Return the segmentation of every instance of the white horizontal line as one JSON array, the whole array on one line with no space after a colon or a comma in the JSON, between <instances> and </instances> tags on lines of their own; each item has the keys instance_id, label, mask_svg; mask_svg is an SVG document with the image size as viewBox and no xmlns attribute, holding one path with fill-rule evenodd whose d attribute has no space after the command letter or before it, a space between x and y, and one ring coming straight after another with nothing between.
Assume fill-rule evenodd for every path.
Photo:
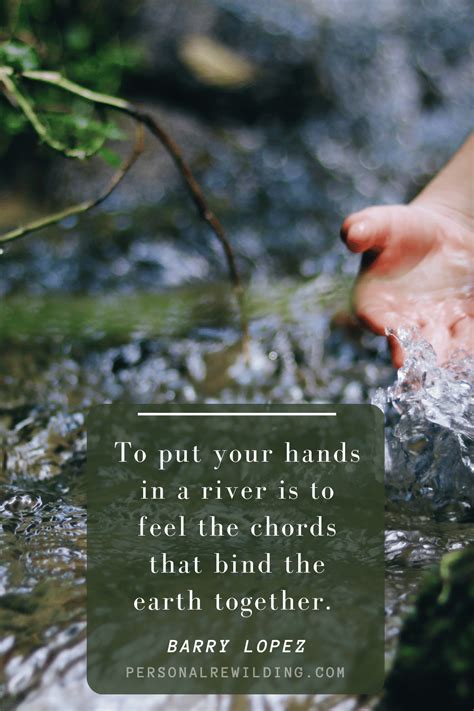
<instances>
[{"instance_id":1,"label":"white horizontal line","mask_svg":"<svg viewBox=\"0 0 474 711\"><path fill-rule=\"evenodd\" d=\"M283 417L294 416L298 417L302 416L313 417L333 417L337 416L337 412L251 412L228 412L138 412L137 415L143 417L157 417L161 416L168 417L173 417L184 416L189 417L204 416L208 417L225 416L234 416L241 417L245 416L268 417Z\"/></svg>"}]
</instances>

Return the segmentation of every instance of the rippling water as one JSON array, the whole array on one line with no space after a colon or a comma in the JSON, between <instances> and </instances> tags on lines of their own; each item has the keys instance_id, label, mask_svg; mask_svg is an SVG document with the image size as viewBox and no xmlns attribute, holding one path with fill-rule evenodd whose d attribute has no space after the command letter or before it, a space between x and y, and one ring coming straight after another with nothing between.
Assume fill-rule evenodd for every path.
<instances>
[{"instance_id":1,"label":"rippling water","mask_svg":"<svg viewBox=\"0 0 474 711\"><path fill-rule=\"evenodd\" d=\"M135 708L133 699L98 699L85 685L85 639L84 584L86 516L83 471L85 452L84 414L92 403L116 399L144 402L284 402L365 402L373 397L393 408L387 433L390 456L387 477L389 495L386 538L386 624L387 658L391 660L401 622L424 570L438 560L445 551L459 548L473 537L467 494L471 480L464 479L464 438L469 412L465 363L450 371L436 367L429 347L401 334L410 357L392 386L393 373L379 339L353 330L351 323L343 325L328 316L327 304L317 306L318 284L283 292L284 312L251 321L250 366L244 364L237 333L230 329L198 327L194 336L130 338L123 344L110 344L107 336L82 344L38 342L32 353L12 343L9 352L19 371L11 369L6 389L13 402L0 411L3 436L0 519L2 552L0 614L4 631L1 649L5 697L9 707L24 709L89 708ZM174 708L241 708L236 699L173 699ZM435 453L448 435L454 438L449 449L449 472L457 472L454 481L440 465ZM352 708L356 703L347 698L318 698L318 708ZM170 702L142 698L140 708L157 708ZM314 707L315 698L296 701L295 709ZM258 696L241 702L257 710L263 701ZM287 708L288 699L271 698L272 708ZM412 439L421 436L423 447ZM21 379L28 368L28 382Z\"/></svg>"},{"instance_id":2,"label":"rippling water","mask_svg":"<svg viewBox=\"0 0 474 711\"><path fill-rule=\"evenodd\" d=\"M397 381L387 389L378 391L372 400L387 413L387 482L391 498L396 501L410 503L413 507L451 519L472 520L474 504L474 471L472 442L474 437L474 359L467 353L459 352L444 366L437 365L436 354L430 344L420 337L415 330L401 329L396 334L407 356L404 365L398 372Z\"/></svg>"}]
</instances>

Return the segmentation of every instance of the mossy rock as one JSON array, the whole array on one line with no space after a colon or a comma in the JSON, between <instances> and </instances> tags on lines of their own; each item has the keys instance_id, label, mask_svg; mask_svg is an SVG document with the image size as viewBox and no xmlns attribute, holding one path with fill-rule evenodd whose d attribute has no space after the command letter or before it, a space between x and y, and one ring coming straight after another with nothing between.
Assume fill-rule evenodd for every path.
<instances>
[{"instance_id":1,"label":"mossy rock","mask_svg":"<svg viewBox=\"0 0 474 711\"><path fill-rule=\"evenodd\" d=\"M449 553L442 558L439 570L428 578L421 591L414 611L407 620L401 632L399 647L392 670L386 682L386 692L378 711L402 711L427 709L448 711L471 711L474 707L474 546L460 551Z\"/></svg>"}]
</instances>

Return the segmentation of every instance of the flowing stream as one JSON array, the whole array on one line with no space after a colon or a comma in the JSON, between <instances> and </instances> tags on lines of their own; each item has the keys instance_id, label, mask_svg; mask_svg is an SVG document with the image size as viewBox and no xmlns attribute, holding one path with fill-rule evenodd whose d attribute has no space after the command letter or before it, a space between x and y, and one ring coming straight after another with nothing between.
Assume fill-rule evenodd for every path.
<instances>
[{"instance_id":1,"label":"flowing stream","mask_svg":"<svg viewBox=\"0 0 474 711\"><path fill-rule=\"evenodd\" d=\"M150 333L130 334L123 344L117 334L76 334L74 341L39 338L26 350L22 339L9 345L1 411L2 451L0 506L2 563L0 569L3 687L8 709L81 709L135 709L133 698L95 696L85 684L85 563L86 507L83 473L85 454L84 416L91 404L118 399L139 402L365 402L372 398L387 409L386 630L387 660L392 657L399 629L424 570L439 560L442 554L472 541L472 473L466 457L473 361L463 360L450 369L436 367L430 347L406 333L399 334L410 355L396 382L379 339L331 322L330 309L344 301L344 288L321 278L298 287L288 284L275 294L273 312L261 318L259 309L268 310L268 287L252 294L250 366L244 364L236 330L219 324L223 313L201 312L197 324L186 323L187 334L177 333L183 326L181 316L189 295L170 294L168 321L168 335L151 337ZM260 708L261 697L224 700L176 697L172 708ZM318 700L318 708L352 708L348 697L296 700L294 708L308 708ZM139 708L170 708L170 701L142 697ZM268 697L272 708L287 708L288 699ZM214 296L203 289L194 299L210 302ZM87 321L103 320L102 303Z\"/></svg>"}]
</instances>

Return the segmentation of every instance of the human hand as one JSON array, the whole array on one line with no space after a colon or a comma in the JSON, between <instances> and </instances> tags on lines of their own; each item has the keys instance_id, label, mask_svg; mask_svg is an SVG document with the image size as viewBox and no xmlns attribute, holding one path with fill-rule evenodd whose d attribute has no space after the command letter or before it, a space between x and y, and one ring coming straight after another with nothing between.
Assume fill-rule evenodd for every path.
<instances>
[{"instance_id":1,"label":"human hand","mask_svg":"<svg viewBox=\"0 0 474 711\"><path fill-rule=\"evenodd\" d=\"M432 201L419 199L408 205L380 206L368 208L347 217L341 229L341 235L350 251L363 254L360 272L355 285L353 299L356 314L366 326L376 333L385 334L387 328L396 329L401 326L416 326L435 349L439 363L443 363L458 349L474 352L474 302L473 298L474 256L474 241L468 218ZM400 368L404 359L402 348L394 337L389 337L394 365Z\"/></svg>"}]
</instances>

